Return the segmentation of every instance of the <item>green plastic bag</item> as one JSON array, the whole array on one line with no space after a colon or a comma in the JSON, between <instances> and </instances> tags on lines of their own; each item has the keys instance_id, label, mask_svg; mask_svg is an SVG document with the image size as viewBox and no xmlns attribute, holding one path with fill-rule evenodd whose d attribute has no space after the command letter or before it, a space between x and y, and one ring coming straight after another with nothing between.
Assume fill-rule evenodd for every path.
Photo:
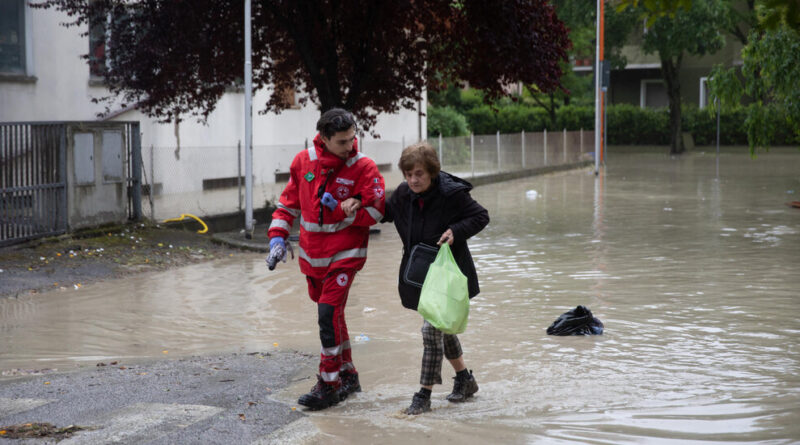
<instances>
[{"instance_id":1,"label":"green plastic bag","mask_svg":"<svg viewBox=\"0 0 800 445\"><path fill-rule=\"evenodd\" d=\"M423 284L417 311L432 325L442 332L449 334L456 334L464 332L467 325L469 309L468 279L460 270L447 243L443 243L438 252L436 258L429 268Z\"/></svg>"}]
</instances>

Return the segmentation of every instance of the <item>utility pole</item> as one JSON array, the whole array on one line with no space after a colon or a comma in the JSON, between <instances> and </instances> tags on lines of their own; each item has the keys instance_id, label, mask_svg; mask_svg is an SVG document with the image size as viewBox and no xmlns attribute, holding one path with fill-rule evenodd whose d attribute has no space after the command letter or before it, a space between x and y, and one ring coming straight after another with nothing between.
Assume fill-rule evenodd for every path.
<instances>
[{"instance_id":1,"label":"utility pole","mask_svg":"<svg viewBox=\"0 0 800 445\"><path fill-rule=\"evenodd\" d=\"M245 237L251 240L254 229L253 212L252 180L252 95L251 28L251 0L245 0L245 27L244 31L245 43L244 80L245 116Z\"/></svg>"},{"instance_id":2,"label":"utility pole","mask_svg":"<svg viewBox=\"0 0 800 445\"><path fill-rule=\"evenodd\" d=\"M602 96L601 87L603 71L604 28L604 0L597 0L596 50L595 71L595 175L599 175L599 167L602 155L602 130L603 126L602 121Z\"/></svg>"}]
</instances>

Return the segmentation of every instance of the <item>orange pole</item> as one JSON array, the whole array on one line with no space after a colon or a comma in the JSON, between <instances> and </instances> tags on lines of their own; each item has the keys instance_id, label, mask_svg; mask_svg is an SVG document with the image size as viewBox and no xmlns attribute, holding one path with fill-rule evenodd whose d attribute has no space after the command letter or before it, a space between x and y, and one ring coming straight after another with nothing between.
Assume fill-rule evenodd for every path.
<instances>
[{"instance_id":1,"label":"orange pole","mask_svg":"<svg viewBox=\"0 0 800 445\"><path fill-rule=\"evenodd\" d=\"M599 60L604 63L604 18L605 0L601 0L600 4L599 19L600 26L599 27ZM600 96L601 122L599 131L601 132L600 143L600 163L604 163L604 154L605 150L603 129L605 128L604 115L605 92L601 90Z\"/></svg>"}]
</instances>

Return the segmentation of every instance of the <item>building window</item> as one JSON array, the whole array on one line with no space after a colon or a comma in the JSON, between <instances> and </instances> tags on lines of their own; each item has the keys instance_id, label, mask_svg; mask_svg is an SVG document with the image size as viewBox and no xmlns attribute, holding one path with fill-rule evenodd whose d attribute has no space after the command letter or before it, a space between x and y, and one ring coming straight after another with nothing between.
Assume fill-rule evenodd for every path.
<instances>
[{"instance_id":1,"label":"building window","mask_svg":"<svg viewBox=\"0 0 800 445\"><path fill-rule=\"evenodd\" d=\"M26 59L25 0L2 0L0 3L0 72L4 73L19 74L26 74Z\"/></svg>"},{"instance_id":2,"label":"building window","mask_svg":"<svg viewBox=\"0 0 800 445\"><path fill-rule=\"evenodd\" d=\"M89 22L89 58L90 76L97 78L104 77L106 64L107 32L107 21L106 17L99 17L91 16Z\"/></svg>"},{"instance_id":3,"label":"building window","mask_svg":"<svg viewBox=\"0 0 800 445\"><path fill-rule=\"evenodd\" d=\"M708 81L708 77L701 77L699 82L700 86L699 97L699 108L702 109L709 105L712 99L711 99L707 83Z\"/></svg>"},{"instance_id":4,"label":"building window","mask_svg":"<svg viewBox=\"0 0 800 445\"><path fill-rule=\"evenodd\" d=\"M642 79L640 85L640 108L661 108L669 106L669 100L663 80L657 79Z\"/></svg>"}]
</instances>

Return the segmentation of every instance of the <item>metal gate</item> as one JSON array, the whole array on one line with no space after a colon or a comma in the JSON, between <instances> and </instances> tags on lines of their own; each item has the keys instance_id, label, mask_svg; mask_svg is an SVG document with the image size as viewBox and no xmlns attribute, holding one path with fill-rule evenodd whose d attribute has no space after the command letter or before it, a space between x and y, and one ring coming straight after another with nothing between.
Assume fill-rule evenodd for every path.
<instances>
[{"instance_id":1,"label":"metal gate","mask_svg":"<svg viewBox=\"0 0 800 445\"><path fill-rule=\"evenodd\" d=\"M11 244L34 238L64 233L67 227L66 194L66 128L64 124L46 123L0 123L0 246Z\"/></svg>"},{"instance_id":2,"label":"metal gate","mask_svg":"<svg viewBox=\"0 0 800 445\"><path fill-rule=\"evenodd\" d=\"M72 125L122 125L126 135L126 180L128 191L128 219L135 220L141 219L141 153L139 122L115 122L111 123L83 122L28 122L24 123L0 123L0 247L32 239L65 233L68 229L67 175L66 158L68 127Z\"/></svg>"}]
</instances>

